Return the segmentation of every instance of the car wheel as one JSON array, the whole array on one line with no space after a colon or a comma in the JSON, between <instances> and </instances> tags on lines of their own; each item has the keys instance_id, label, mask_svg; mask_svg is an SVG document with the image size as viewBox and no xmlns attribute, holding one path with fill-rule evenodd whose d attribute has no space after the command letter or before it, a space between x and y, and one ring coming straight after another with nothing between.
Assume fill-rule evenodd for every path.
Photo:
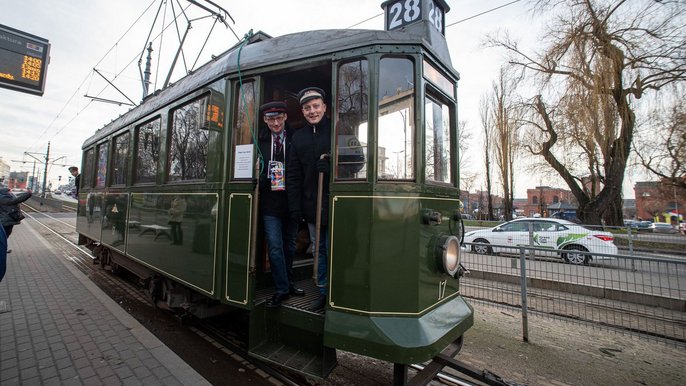
<instances>
[{"instance_id":1,"label":"car wheel","mask_svg":"<svg viewBox=\"0 0 686 386\"><path fill-rule=\"evenodd\" d=\"M572 245L564 248L567 252L562 253L563 259L568 263L576 265L587 265L592 257L588 254L582 252L589 252L586 248L576 245Z\"/></svg>"},{"instance_id":2,"label":"car wheel","mask_svg":"<svg viewBox=\"0 0 686 386\"><path fill-rule=\"evenodd\" d=\"M472 251L478 254L491 254L493 253L492 248L488 245L489 243L487 240L483 239L476 239L473 244L472 247Z\"/></svg>"}]
</instances>

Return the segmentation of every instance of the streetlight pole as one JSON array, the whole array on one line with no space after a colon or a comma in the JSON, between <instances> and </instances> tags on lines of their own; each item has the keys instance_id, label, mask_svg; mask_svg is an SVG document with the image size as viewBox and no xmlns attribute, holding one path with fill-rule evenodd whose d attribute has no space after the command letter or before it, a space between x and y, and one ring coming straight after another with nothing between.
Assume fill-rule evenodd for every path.
<instances>
[{"instance_id":1,"label":"streetlight pole","mask_svg":"<svg viewBox=\"0 0 686 386\"><path fill-rule=\"evenodd\" d=\"M46 195L45 192L47 177L47 173L50 149L50 142L48 142L47 151L46 150L45 161L45 165L43 179L42 187L42 191L41 198L45 198Z\"/></svg>"}]
</instances>

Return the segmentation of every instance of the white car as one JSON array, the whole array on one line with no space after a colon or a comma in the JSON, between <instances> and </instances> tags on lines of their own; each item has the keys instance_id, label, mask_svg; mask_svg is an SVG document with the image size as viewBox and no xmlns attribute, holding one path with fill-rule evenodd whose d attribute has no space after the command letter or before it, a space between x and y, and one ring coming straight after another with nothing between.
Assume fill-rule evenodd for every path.
<instances>
[{"instance_id":1,"label":"white car","mask_svg":"<svg viewBox=\"0 0 686 386\"><path fill-rule=\"evenodd\" d=\"M613 242L614 238L613 234L605 231L595 231L566 220L547 218L524 218L507 222L492 228L466 232L464 241L471 244L471 250L479 254L490 254L502 252L517 253L516 247L530 245L529 224L533 223L532 246L539 248L546 248L565 251L545 253L540 250L536 253L554 257L558 255L567 262L573 264L588 264L591 259L612 259L607 256L598 256L597 253L617 255L617 247Z\"/></svg>"}]
</instances>

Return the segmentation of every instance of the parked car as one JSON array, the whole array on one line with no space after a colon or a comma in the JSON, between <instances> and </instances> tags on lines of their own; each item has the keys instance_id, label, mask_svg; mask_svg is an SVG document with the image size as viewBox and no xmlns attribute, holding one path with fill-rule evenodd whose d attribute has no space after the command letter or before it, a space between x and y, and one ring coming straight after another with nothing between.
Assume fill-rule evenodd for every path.
<instances>
[{"instance_id":1,"label":"parked car","mask_svg":"<svg viewBox=\"0 0 686 386\"><path fill-rule=\"evenodd\" d=\"M668 223L657 222L651 224L650 229L653 233L678 233L678 229Z\"/></svg>"},{"instance_id":2,"label":"parked car","mask_svg":"<svg viewBox=\"0 0 686 386\"><path fill-rule=\"evenodd\" d=\"M652 230L650 228L652 224L652 222L650 221L641 221L637 223L638 231L648 231Z\"/></svg>"},{"instance_id":3,"label":"parked car","mask_svg":"<svg viewBox=\"0 0 686 386\"><path fill-rule=\"evenodd\" d=\"M559 219L570 221L577 224L581 223L581 222L577 216L576 211L559 211L554 213L549 217Z\"/></svg>"},{"instance_id":4,"label":"parked car","mask_svg":"<svg viewBox=\"0 0 686 386\"><path fill-rule=\"evenodd\" d=\"M639 222L634 220L628 219L624 219L624 221L623 222L625 227L629 227L633 230L638 230L639 226L638 227Z\"/></svg>"},{"instance_id":5,"label":"parked car","mask_svg":"<svg viewBox=\"0 0 686 386\"><path fill-rule=\"evenodd\" d=\"M614 239L613 233L591 230L582 226L566 220L547 218L526 218L513 220L492 228L466 232L464 242L472 243L471 250L479 254L490 254L502 252L514 253L517 246L530 246L529 235L529 224L533 223L533 246L558 250L564 250L564 252L536 252L546 256L559 256L565 261L572 264L587 264L593 259L610 259L611 257L595 255L599 253L617 255L617 246L613 243Z\"/></svg>"}]
</instances>

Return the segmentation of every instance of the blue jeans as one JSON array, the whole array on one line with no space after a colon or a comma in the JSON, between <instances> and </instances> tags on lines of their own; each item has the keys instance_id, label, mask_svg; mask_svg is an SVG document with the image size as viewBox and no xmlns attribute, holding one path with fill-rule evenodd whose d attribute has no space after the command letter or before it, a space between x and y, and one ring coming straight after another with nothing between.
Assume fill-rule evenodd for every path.
<instances>
[{"instance_id":1,"label":"blue jeans","mask_svg":"<svg viewBox=\"0 0 686 386\"><path fill-rule=\"evenodd\" d=\"M317 284L320 294L327 295L328 275L328 257L329 235L328 230L325 226L321 226L320 229L319 252L317 270ZM308 223L308 228L312 244L314 244L316 240L314 236L316 233L316 224L312 223Z\"/></svg>"},{"instance_id":2,"label":"blue jeans","mask_svg":"<svg viewBox=\"0 0 686 386\"><path fill-rule=\"evenodd\" d=\"M293 274L292 270L293 262L296 246L296 240L297 226L288 216L284 217L268 216L263 216L265 236L266 237L271 270L276 290L275 292L283 294L289 293L290 288L293 284Z\"/></svg>"}]
</instances>

